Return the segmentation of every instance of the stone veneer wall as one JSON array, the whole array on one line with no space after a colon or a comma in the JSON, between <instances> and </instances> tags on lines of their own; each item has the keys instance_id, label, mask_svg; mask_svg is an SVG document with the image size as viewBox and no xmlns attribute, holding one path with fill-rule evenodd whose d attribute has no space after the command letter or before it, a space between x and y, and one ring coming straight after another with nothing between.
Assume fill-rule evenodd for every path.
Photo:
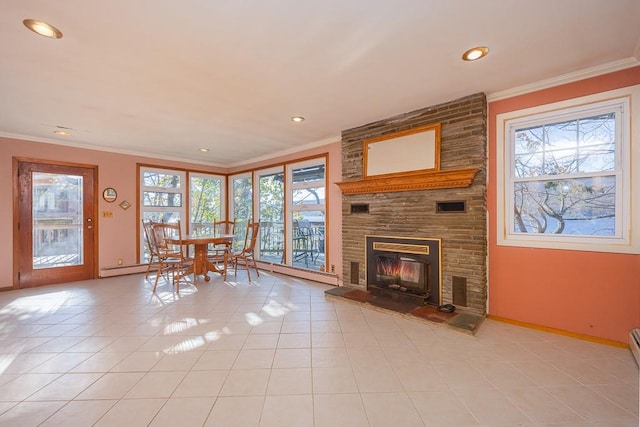
<instances>
[{"instance_id":1,"label":"stone veneer wall","mask_svg":"<svg viewBox=\"0 0 640 427\"><path fill-rule=\"evenodd\" d=\"M486 256L487 252L486 175L487 117L486 97L482 92L447 103L403 114L342 132L342 181L362 179L363 141L370 138L437 123L441 123L441 139L440 170L474 167L479 169L471 186L467 188L442 189L351 195L343 195L342 209L343 223L343 280L345 285L366 288L365 235L374 235L442 238L442 303L453 302L453 277L466 279L466 306L469 311L484 314L486 310L487 286ZM466 200L466 213L436 213L436 201L455 201ZM369 213L351 213L350 205L355 204L369 204ZM358 271L350 271L356 264ZM357 283L351 283L357 277Z\"/></svg>"}]
</instances>

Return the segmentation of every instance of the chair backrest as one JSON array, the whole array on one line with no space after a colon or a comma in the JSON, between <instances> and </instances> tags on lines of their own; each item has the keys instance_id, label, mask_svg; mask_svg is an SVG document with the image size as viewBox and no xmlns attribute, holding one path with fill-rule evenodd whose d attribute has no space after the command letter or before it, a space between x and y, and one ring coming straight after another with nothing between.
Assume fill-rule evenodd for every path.
<instances>
[{"instance_id":1,"label":"chair backrest","mask_svg":"<svg viewBox=\"0 0 640 427\"><path fill-rule=\"evenodd\" d=\"M158 252L157 248L155 244L155 240L152 236L152 232L153 222L149 221L145 222L143 218L142 222L144 234L145 239L147 243L147 249L148 247L150 257L153 258Z\"/></svg>"},{"instance_id":2,"label":"chair backrest","mask_svg":"<svg viewBox=\"0 0 640 427\"><path fill-rule=\"evenodd\" d=\"M245 238L244 247L242 251L243 255L253 255L254 253L256 243L259 236L259 230L260 224L257 222L253 223L248 223Z\"/></svg>"},{"instance_id":3,"label":"chair backrest","mask_svg":"<svg viewBox=\"0 0 640 427\"><path fill-rule=\"evenodd\" d=\"M157 250L160 255L182 256L182 237L180 221L170 224L166 223L152 223L151 233Z\"/></svg>"},{"instance_id":4,"label":"chair backrest","mask_svg":"<svg viewBox=\"0 0 640 427\"><path fill-rule=\"evenodd\" d=\"M209 235L214 234L214 223L201 222L199 223L192 223L190 227L190 234L197 235Z\"/></svg>"},{"instance_id":5,"label":"chair backrest","mask_svg":"<svg viewBox=\"0 0 640 427\"><path fill-rule=\"evenodd\" d=\"M214 236L218 236L226 234L235 234L235 221L214 221L213 232L214 232Z\"/></svg>"}]
</instances>

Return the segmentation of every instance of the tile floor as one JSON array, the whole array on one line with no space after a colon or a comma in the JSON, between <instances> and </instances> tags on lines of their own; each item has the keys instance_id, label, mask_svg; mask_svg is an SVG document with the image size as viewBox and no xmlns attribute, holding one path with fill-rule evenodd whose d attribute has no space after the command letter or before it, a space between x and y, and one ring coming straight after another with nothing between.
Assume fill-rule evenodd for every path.
<instances>
[{"instance_id":1,"label":"tile floor","mask_svg":"<svg viewBox=\"0 0 640 427\"><path fill-rule=\"evenodd\" d=\"M0 293L0 426L297 426L554 426L638 426L638 369L629 350L607 346L486 320L475 337L436 325L368 309L346 302L325 300L325 285L264 272L256 282L242 280L224 283L218 276L194 286L183 285L179 297L162 281L155 296L142 274Z\"/></svg>"}]
</instances>

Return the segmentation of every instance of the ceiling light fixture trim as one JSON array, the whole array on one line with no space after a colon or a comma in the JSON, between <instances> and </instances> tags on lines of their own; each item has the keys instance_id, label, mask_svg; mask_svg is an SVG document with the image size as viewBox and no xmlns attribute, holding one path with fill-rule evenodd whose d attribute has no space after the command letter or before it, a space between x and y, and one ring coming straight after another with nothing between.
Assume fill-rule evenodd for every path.
<instances>
[{"instance_id":1,"label":"ceiling light fixture trim","mask_svg":"<svg viewBox=\"0 0 640 427\"><path fill-rule=\"evenodd\" d=\"M42 36L49 38L55 39L59 39L63 37L63 33L59 29L52 25L45 22L32 19L26 19L22 22L28 29Z\"/></svg>"},{"instance_id":2,"label":"ceiling light fixture trim","mask_svg":"<svg viewBox=\"0 0 640 427\"><path fill-rule=\"evenodd\" d=\"M304 121L305 119L305 117L301 116L297 115L299 116L293 116L291 117L291 121L296 122L294 123L299 123Z\"/></svg>"},{"instance_id":3,"label":"ceiling light fixture trim","mask_svg":"<svg viewBox=\"0 0 640 427\"><path fill-rule=\"evenodd\" d=\"M474 61L480 59L484 57L489 53L489 49L484 46L480 46L469 49L462 54L462 59L466 61Z\"/></svg>"}]
</instances>

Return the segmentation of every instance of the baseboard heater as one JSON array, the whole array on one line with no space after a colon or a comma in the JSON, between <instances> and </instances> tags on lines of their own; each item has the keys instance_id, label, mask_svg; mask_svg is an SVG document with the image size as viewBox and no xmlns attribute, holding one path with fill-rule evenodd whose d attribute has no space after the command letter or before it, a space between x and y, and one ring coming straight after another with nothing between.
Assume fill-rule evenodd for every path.
<instances>
[{"instance_id":1,"label":"baseboard heater","mask_svg":"<svg viewBox=\"0 0 640 427\"><path fill-rule=\"evenodd\" d=\"M100 270L99 277L103 278L124 275L142 273L146 272L148 264L135 264L133 265L125 265L121 266L105 267Z\"/></svg>"},{"instance_id":2,"label":"baseboard heater","mask_svg":"<svg viewBox=\"0 0 640 427\"><path fill-rule=\"evenodd\" d=\"M257 261L258 268L273 272L315 281L336 286L338 285L338 276L334 273L323 272L294 267L286 266L278 264L266 263ZM147 264L135 264L133 265L119 266L109 267L105 267L100 270L100 277L103 278L124 275L142 273L146 272ZM155 272L153 264L151 269Z\"/></svg>"},{"instance_id":3,"label":"baseboard heater","mask_svg":"<svg viewBox=\"0 0 640 427\"><path fill-rule=\"evenodd\" d=\"M640 328L632 329L629 335L629 345L637 364L640 366Z\"/></svg>"},{"instance_id":4,"label":"baseboard heater","mask_svg":"<svg viewBox=\"0 0 640 427\"><path fill-rule=\"evenodd\" d=\"M306 279L318 282L336 286L338 285L338 278L337 274L333 273L317 271L302 268L287 266L280 264L267 263L258 261L257 263L259 268L272 272L283 274L290 276Z\"/></svg>"}]
</instances>

